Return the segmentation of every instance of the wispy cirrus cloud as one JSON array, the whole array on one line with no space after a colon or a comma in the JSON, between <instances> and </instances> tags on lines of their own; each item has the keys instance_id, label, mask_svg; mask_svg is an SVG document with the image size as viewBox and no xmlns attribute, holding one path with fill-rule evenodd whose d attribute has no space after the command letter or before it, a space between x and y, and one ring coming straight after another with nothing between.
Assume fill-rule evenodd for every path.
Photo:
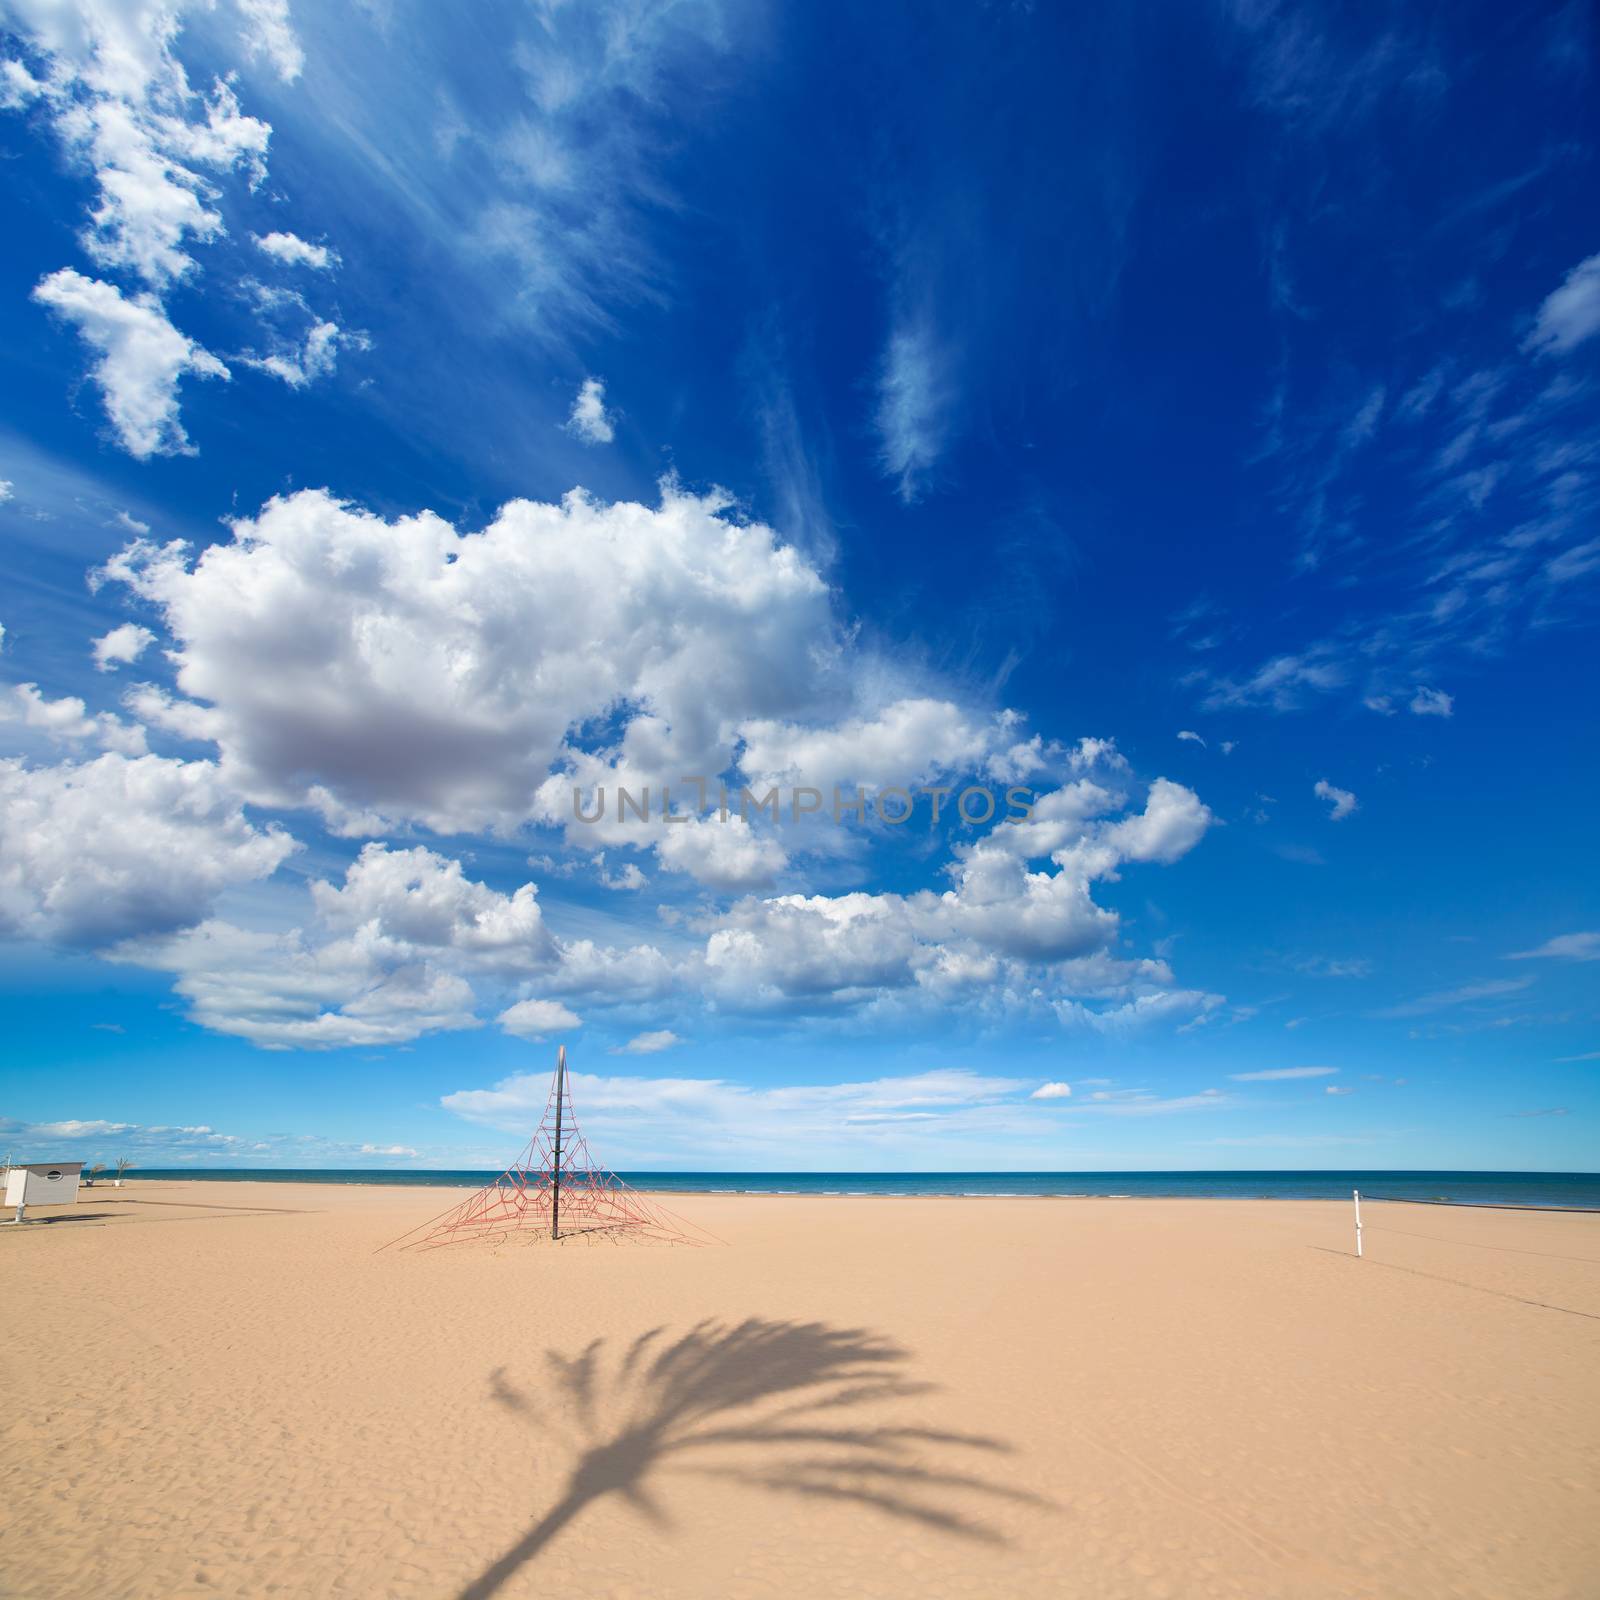
<instances>
[{"instance_id":1,"label":"wispy cirrus cloud","mask_svg":"<svg viewBox=\"0 0 1600 1600\"><path fill-rule=\"evenodd\" d=\"M1317 1078L1336 1075L1340 1069L1329 1066L1301 1066L1295 1067L1265 1069L1228 1075L1235 1081L1249 1082L1299 1080Z\"/></svg>"},{"instance_id":2,"label":"wispy cirrus cloud","mask_svg":"<svg viewBox=\"0 0 1600 1600\"><path fill-rule=\"evenodd\" d=\"M1526 990L1534 982L1532 978L1484 980L1426 994L1411 1000L1374 1012L1373 1016L1384 1019L1401 1019L1421 1016L1484 1000L1500 998Z\"/></svg>"},{"instance_id":3,"label":"wispy cirrus cloud","mask_svg":"<svg viewBox=\"0 0 1600 1600\"><path fill-rule=\"evenodd\" d=\"M1538 947L1509 954L1505 959L1518 960L1553 959L1585 962L1600 960L1600 931L1586 931L1554 936Z\"/></svg>"}]
</instances>

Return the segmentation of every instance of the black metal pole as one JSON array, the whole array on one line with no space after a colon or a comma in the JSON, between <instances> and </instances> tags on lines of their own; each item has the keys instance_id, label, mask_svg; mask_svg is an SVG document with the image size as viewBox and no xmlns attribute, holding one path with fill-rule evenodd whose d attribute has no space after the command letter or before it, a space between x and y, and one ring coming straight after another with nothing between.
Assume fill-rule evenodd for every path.
<instances>
[{"instance_id":1,"label":"black metal pole","mask_svg":"<svg viewBox=\"0 0 1600 1600\"><path fill-rule=\"evenodd\" d=\"M552 1240L558 1239L562 1154L561 1145L565 1063L565 1049L562 1045L558 1050L558 1057L556 1081L556 1121L555 1126L552 1194Z\"/></svg>"}]
</instances>

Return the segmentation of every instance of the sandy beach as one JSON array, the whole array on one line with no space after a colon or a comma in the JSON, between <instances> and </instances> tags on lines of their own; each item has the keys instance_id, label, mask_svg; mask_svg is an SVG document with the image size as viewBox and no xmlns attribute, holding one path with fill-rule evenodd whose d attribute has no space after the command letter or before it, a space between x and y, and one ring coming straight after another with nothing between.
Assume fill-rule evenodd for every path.
<instances>
[{"instance_id":1,"label":"sandy beach","mask_svg":"<svg viewBox=\"0 0 1600 1600\"><path fill-rule=\"evenodd\" d=\"M375 1248L453 1199L451 1191L317 1185L148 1182L86 1192L68 1219L0 1237L6 1291L3 1586L6 1596L565 1596L611 1600L850 1596L1319 1597L1588 1597L1600 1592L1600 1216L1372 1205L1364 1261L1353 1258L1348 1206L1316 1202L675 1197L673 1207L728 1242L704 1249L526 1242L374 1255Z\"/></svg>"}]
</instances>

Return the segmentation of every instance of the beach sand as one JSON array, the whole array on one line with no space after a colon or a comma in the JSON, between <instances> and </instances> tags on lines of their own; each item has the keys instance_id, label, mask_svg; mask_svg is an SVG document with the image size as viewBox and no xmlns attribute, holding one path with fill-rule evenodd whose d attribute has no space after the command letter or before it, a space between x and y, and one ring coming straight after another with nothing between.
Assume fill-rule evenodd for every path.
<instances>
[{"instance_id":1,"label":"beach sand","mask_svg":"<svg viewBox=\"0 0 1600 1600\"><path fill-rule=\"evenodd\" d=\"M450 1190L150 1181L85 1192L68 1220L0 1235L5 1302L1 1588L9 1596L571 1597L575 1600L890 1597L1340 1597L1595 1597L1600 1586L1600 1217L1372 1204L1365 1261L1353 1258L1349 1205L1314 1202L673 1197L674 1208L728 1241L706 1249L528 1242L373 1255L374 1248L456 1198Z\"/></svg>"}]
</instances>

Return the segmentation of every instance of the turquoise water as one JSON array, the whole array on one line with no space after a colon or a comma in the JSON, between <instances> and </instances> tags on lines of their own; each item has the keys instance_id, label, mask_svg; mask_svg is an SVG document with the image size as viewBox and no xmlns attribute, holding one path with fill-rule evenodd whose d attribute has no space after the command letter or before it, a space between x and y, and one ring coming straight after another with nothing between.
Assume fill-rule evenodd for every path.
<instances>
[{"instance_id":1,"label":"turquoise water","mask_svg":"<svg viewBox=\"0 0 1600 1600\"><path fill-rule=\"evenodd\" d=\"M1100 1196L1228 1198L1343 1199L1359 1188L1365 1196L1446 1203L1600 1208L1600 1173L1335 1170L1325 1171L849 1173L623 1172L617 1174L638 1189L656 1192L880 1196L1047 1197ZM345 1183L476 1188L493 1181L500 1173L488 1170L433 1170L138 1168L133 1178Z\"/></svg>"}]
</instances>

